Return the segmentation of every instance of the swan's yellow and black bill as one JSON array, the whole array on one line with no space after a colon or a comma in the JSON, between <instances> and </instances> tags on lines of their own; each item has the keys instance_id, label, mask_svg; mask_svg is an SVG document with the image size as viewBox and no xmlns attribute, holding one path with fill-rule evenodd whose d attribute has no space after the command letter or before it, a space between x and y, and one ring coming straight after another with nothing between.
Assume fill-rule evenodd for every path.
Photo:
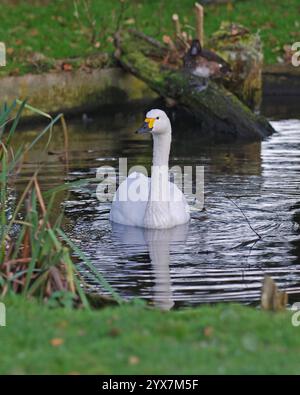
<instances>
[{"instance_id":1,"label":"swan's yellow and black bill","mask_svg":"<svg viewBox=\"0 0 300 395\"><path fill-rule=\"evenodd\" d=\"M155 118L146 118L142 127L137 130L137 133L144 133L151 132L153 128L154 124Z\"/></svg>"}]
</instances>

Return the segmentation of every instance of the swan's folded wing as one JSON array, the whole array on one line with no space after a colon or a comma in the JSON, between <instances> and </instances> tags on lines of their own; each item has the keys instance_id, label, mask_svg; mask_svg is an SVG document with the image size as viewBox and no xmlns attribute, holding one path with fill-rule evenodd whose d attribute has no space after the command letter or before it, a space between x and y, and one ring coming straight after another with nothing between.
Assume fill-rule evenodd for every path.
<instances>
[{"instance_id":1,"label":"swan's folded wing","mask_svg":"<svg viewBox=\"0 0 300 395\"><path fill-rule=\"evenodd\" d=\"M144 226L144 218L148 200L150 184L150 179L141 173L134 172L121 183L114 197L112 204L110 215L110 220L123 225L138 226Z\"/></svg>"},{"instance_id":2,"label":"swan's folded wing","mask_svg":"<svg viewBox=\"0 0 300 395\"><path fill-rule=\"evenodd\" d=\"M170 184L170 192L171 197L170 206L171 215L175 226L178 225L183 224L189 221L190 217L190 209L185 197L181 190L175 184L171 183Z\"/></svg>"}]
</instances>

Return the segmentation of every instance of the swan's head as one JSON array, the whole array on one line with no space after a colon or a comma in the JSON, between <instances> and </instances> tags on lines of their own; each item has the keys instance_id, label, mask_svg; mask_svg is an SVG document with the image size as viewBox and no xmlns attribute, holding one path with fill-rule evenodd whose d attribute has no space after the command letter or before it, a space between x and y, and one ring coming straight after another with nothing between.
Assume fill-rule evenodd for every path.
<instances>
[{"instance_id":1,"label":"swan's head","mask_svg":"<svg viewBox=\"0 0 300 395\"><path fill-rule=\"evenodd\" d=\"M153 134L157 134L170 133L171 131L171 124L169 119L165 112L161 110L157 109L154 109L149 111L146 115L146 117L143 125L138 131L138 133L145 133L150 132Z\"/></svg>"}]
</instances>

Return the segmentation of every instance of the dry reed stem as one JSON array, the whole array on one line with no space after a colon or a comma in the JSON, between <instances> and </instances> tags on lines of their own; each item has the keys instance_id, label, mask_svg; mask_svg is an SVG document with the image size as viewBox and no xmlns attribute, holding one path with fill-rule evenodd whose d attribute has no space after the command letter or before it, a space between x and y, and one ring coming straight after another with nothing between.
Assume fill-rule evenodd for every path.
<instances>
[{"instance_id":1,"label":"dry reed stem","mask_svg":"<svg viewBox=\"0 0 300 395\"><path fill-rule=\"evenodd\" d=\"M196 23L196 36L200 43L203 48L204 42L204 10L203 6L196 2L195 5Z\"/></svg>"}]
</instances>

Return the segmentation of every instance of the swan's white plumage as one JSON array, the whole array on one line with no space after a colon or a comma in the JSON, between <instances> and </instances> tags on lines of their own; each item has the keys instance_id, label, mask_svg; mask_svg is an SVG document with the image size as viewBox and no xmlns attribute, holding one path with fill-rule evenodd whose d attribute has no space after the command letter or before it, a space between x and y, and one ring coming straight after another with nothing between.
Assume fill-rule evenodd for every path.
<instances>
[{"instance_id":1,"label":"swan's white plumage","mask_svg":"<svg viewBox=\"0 0 300 395\"><path fill-rule=\"evenodd\" d=\"M110 220L119 224L126 225L158 229L170 228L188 222L189 218L189 207L186 201L185 197L176 185L170 182L168 183L170 190L170 202L152 202L139 200L135 201L129 200L125 201L120 199L120 196L127 194L128 190L139 177L139 184L145 194L146 192L149 197L150 191L151 179L140 173L134 172L126 180L121 183L113 199L110 215Z\"/></svg>"},{"instance_id":2,"label":"swan's white plumage","mask_svg":"<svg viewBox=\"0 0 300 395\"><path fill-rule=\"evenodd\" d=\"M120 200L120 197L127 195L128 190L139 177L140 184L144 189L143 193L149 194L150 183L150 179L143 174L134 172L128 176L126 180L121 183L115 195L114 196L110 213L110 220L117 223L124 225L143 227L145 213L147 206L149 200L140 200L136 201L126 200Z\"/></svg>"},{"instance_id":3,"label":"swan's white plumage","mask_svg":"<svg viewBox=\"0 0 300 395\"><path fill-rule=\"evenodd\" d=\"M123 225L135 226L156 229L165 229L186 223L190 220L189 208L184 195L176 185L166 179L166 186L168 193L168 199L156 200L151 198L151 183L153 192L153 186L155 182L153 172L150 179L143 174L134 172L124 181L120 185L113 199L110 215L110 220ZM163 111L159 110L152 110L147 113L147 118L155 119L152 133L154 142L153 163L154 166L167 166L168 162L171 140L171 127L169 119ZM131 193L138 186L138 194ZM142 198L136 198L136 196L142 196Z\"/></svg>"}]
</instances>

